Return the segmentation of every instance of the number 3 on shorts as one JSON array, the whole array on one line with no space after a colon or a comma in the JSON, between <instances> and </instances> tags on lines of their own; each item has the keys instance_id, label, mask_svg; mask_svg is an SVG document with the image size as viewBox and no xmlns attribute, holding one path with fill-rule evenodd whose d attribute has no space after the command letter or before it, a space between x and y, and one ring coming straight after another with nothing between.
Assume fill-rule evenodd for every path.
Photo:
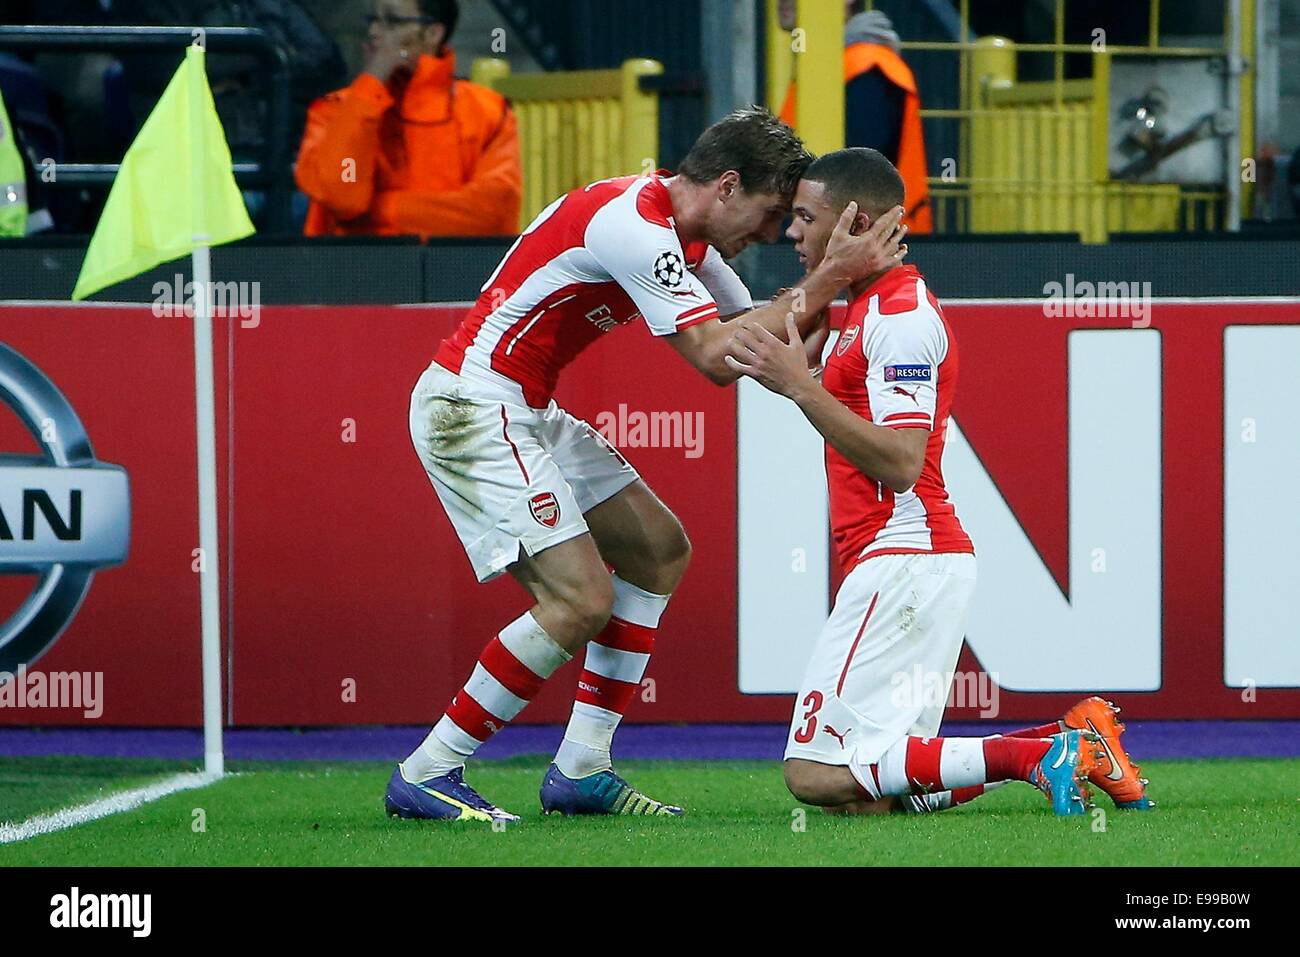
<instances>
[{"instance_id":1,"label":"number 3 on shorts","mask_svg":"<svg viewBox=\"0 0 1300 957\"><path fill-rule=\"evenodd\" d=\"M797 743L806 744L812 741L817 731L817 714L824 702L823 696L820 691L812 690L804 698L802 703L807 709L803 717L806 725L794 734L794 739Z\"/></svg>"}]
</instances>

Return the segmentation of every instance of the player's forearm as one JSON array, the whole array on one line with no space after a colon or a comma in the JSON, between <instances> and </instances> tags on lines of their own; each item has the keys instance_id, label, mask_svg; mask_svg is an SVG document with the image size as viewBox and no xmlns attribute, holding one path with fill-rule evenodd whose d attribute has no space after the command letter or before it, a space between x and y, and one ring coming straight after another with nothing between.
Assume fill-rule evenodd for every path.
<instances>
[{"instance_id":1,"label":"player's forearm","mask_svg":"<svg viewBox=\"0 0 1300 957\"><path fill-rule=\"evenodd\" d=\"M785 337L785 316L793 315L802 337L808 337L816 328L821 313L834 299L847 282L834 274L832 270L819 266L793 288L779 295L765 305L752 310L745 319L759 324L784 341Z\"/></svg>"},{"instance_id":2,"label":"player's forearm","mask_svg":"<svg viewBox=\"0 0 1300 957\"><path fill-rule=\"evenodd\" d=\"M817 431L859 471L899 493L913 486L920 476L910 448L902 432L866 421L834 398L820 383L810 377L808 382L790 396Z\"/></svg>"},{"instance_id":3,"label":"player's forearm","mask_svg":"<svg viewBox=\"0 0 1300 957\"><path fill-rule=\"evenodd\" d=\"M830 328L828 314L824 311L818 317L812 330L803 336L806 360L810 370L820 370L822 365L822 353L829 338Z\"/></svg>"},{"instance_id":4,"label":"player's forearm","mask_svg":"<svg viewBox=\"0 0 1300 957\"><path fill-rule=\"evenodd\" d=\"M819 267L796 286L781 293L768 303L731 319L758 323L785 342L785 317L793 314L801 336L806 338L815 335L823 311L846 284L830 270ZM712 345L708 377L717 384L731 384L741 375L727 366L724 359L731 333L720 324Z\"/></svg>"}]
</instances>

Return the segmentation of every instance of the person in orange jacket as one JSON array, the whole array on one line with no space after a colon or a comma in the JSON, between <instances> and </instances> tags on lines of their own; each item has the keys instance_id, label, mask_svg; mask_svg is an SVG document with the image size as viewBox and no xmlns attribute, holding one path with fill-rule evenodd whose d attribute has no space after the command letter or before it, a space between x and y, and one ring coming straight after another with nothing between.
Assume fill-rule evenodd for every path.
<instances>
[{"instance_id":1,"label":"person in orange jacket","mask_svg":"<svg viewBox=\"0 0 1300 957\"><path fill-rule=\"evenodd\" d=\"M318 99L310 107L295 172L297 184L311 199L304 232L308 235L496 235L517 233L522 199L522 176L516 118L507 101L493 90L454 77L455 57L447 43L459 15L456 0L376 0L369 24L363 71L350 86Z\"/></svg>"},{"instance_id":2,"label":"person in orange jacket","mask_svg":"<svg viewBox=\"0 0 1300 957\"><path fill-rule=\"evenodd\" d=\"M920 113L920 100L914 75L900 55L900 41L888 17L881 10L863 11L863 0L847 0L844 45L845 118L845 147L872 147L885 155L898 169L905 183L907 212L904 221L912 235L933 232L932 212L927 178L928 174ZM781 0L778 9L781 28L789 30L796 26L796 0ZM793 128L795 117L795 85L792 81L781 111L781 119Z\"/></svg>"}]
</instances>

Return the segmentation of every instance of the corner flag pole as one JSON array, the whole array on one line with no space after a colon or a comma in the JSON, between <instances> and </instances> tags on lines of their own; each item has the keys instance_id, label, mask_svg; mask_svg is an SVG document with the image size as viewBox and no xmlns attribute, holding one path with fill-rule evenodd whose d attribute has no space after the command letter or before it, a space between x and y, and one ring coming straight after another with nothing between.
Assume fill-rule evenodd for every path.
<instances>
[{"instance_id":1,"label":"corner flag pole","mask_svg":"<svg viewBox=\"0 0 1300 957\"><path fill-rule=\"evenodd\" d=\"M200 564L202 675L205 772L218 777L224 773L220 660L220 606L215 425L215 394L213 364L213 331L209 234L193 235L194 246L191 254L194 289L194 333ZM195 181L192 193L196 224L206 223L202 170L205 156L202 86L190 84L190 119L191 175Z\"/></svg>"},{"instance_id":2,"label":"corner flag pole","mask_svg":"<svg viewBox=\"0 0 1300 957\"><path fill-rule=\"evenodd\" d=\"M215 412L210 284L210 246L203 244L196 247L192 254L193 273L196 290L194 325L199 525L202 560L200 573L203 706L205 769L211 776L224 774L220 656L220 602L218 532L216 486Z\"/></svg>"},{"instance_id":3,"label":"corner flag pole","mask_svg":"<svg viewBox=\"0 0 1300 957\"><path fill-rule=\"evenodd\" d=\"M187 48L183 61L124 156L89 245L71 298L75 301L189 253L192 262L196 416L201 644L205 768L209 779L224 773L222 734L221 627L213 357L213 292L211 283L210 246L236 241L256 232L233 174L229 147L207 83L202 29L195 29L198 39Z\"/></svg>"}]
</instances>

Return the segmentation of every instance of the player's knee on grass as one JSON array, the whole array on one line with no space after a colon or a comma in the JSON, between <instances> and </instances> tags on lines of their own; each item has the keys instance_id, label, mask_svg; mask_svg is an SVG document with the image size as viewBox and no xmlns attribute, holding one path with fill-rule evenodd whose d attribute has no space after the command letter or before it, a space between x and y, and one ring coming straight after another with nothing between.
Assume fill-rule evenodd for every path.
<instances>
[{"instance_id":1,"label":"player's knee on grass","mask_svg":"<svg viewBox=\"0 0 1300 957\"><path fill-rule=\"evenodd\" d=\"M837 806L856 799L851 773L844 767L828 765L800 759L789 759L784 762L784 777L788 790L798 801L815 806Z\"/></svg>"},{"instance_id":2,"label":"player's knee on grass","mask_svg":"<svg viewBox=\"0 0 1300 957\"><path fill-rule=\"evenodd\" d=\"M879 800L861 800L823 807L823 812L829 815L838 816L882 815L902 812L903 808L898 798L894 797L887 797Z\"/></svg>"}]
</instances>

